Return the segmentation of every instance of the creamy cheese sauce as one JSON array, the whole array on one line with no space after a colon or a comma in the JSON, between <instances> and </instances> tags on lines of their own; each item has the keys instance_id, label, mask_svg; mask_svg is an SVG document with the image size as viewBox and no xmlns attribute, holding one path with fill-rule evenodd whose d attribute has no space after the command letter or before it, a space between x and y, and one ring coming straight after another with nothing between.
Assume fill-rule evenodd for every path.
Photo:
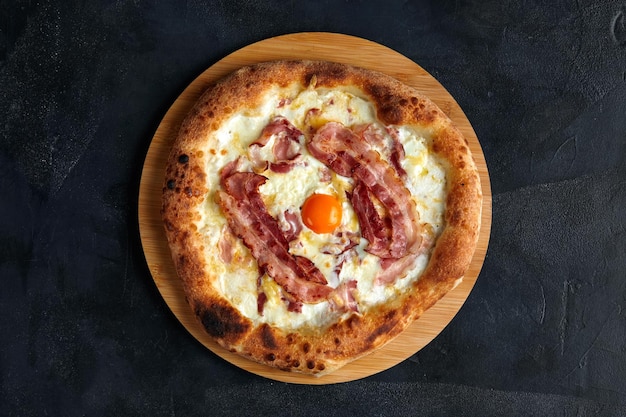
<instances>
[{"instance_id":1,"label":"creamy cheese sauce","mask_svg":"<svg viewBox=\"0 0 626 417\"><path fill-rule=\"evenodd\" d=\"M204 152L210 152L205 169L209 191L197 226L206 239L206 255L218 279L218 290L246 316L256 323L265 322L291 331L303 325L325 326L336 320L338 313L333 313L328 302L303 305L301 312L289 312L281 294L281 288L268 275L262 278L260 288L268 297L261 316L258 312L258 268L247 248L238 240L233 247L233 261L225 266L215 249L227 223L214 199L214 192L219 189L219 171L227 163L248 152L249 145L258 139L264 127L277 116L283 116L302 131L308 110L319 109L314 118L309 116L308 123L318 127L330 121L340 122L348 127L371 123L380 125L375 116L375 109L371 103L348 92L307 89L299 91L285 89L272 91L266 95L263 107L232 115L213 135ZM355 249L357 255L346 259L337 275L337 257L322 250L335 239L331 233L316 233L304 226L298 238L290 243L291 253L310 258L325 276L330 286L335 287L346 281L356 279L358 283L356 297L360 313L375 305L382 303L404 290L421 275L428 262L430 250L419 256L407 274L390 285L375 284L375 278L381 269L379 258L366 252L367 241L362 237ZM333 173L330 182L322 180L320 173L326 166L309 154L301 137L301 163L287 173L262 172L268 179L259 190L270 214L278 219L287 209L298 213L307 197L314 193L332 194L339 199L343 210L339 230L351 233L360 233L357 217L345 194L352 189L353 180ZM446 193L446 180L443 166L429 149L426 133L404 127L398 127L398 136L406 155L401 164L407 175L406 185L412 195L429 242L433 242L443 228ZM260 149L264 157L270 158L272 142Z\"/></svg>"}]
</instances>

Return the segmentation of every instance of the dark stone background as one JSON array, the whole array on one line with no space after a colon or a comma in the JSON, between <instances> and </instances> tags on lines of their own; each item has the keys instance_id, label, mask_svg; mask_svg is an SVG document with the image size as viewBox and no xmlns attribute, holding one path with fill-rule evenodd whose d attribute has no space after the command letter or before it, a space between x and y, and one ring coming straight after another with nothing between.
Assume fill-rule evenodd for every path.
<instances>
[{"instance_id":1,"label":"dark stone background","mask_svg":"<svg viewBox=\"0 0 626 417\"><path fill-rule=\"evenodd\" d=\"M52 1L0 0L0 377L0 415L317 415L324 416L375 415L486 416L505 415L626 416L626 2L622 1L348 1L189 0L185 1ZM351 34L383 44L414 60L437 78L457 100L476 129L489 167L493 192L493 226L489 250L477 286L458 315L434 342L396 367L360 381L326 386L299 386L270 381L245 372L221 360L192 338L169 310L154 285L142 253L137 224L137 196L142 165L153 133L171 103L198 74L232 51L263 38L300 31L324 31Z\"/></svg>"}]
</instances>

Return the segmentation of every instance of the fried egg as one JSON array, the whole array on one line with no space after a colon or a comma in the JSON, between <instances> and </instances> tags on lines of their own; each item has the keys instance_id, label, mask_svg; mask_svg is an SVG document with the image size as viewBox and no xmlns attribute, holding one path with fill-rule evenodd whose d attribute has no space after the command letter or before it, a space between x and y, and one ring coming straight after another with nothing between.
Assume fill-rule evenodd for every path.
<instances>
[{"instance_id":1,"label":"fried egg","mask_svg":"<svg viewBox=\"0 0 626 417\"><path fill-rule=\"evenodd\" d=\"M366 251L367 241L361 237L357 217L347 195L354 186L353 180L331 171L306 150L304 134L300 139L298 162L286 174L266 170L261 173L268 180L258 189L268 211L282 226L288 227L285 213L296 213L302 225L300 232L290 243L290 252L310 259L325 276L330 286L335 288L348 280L357 280L356 300L361 313L403 291L420 276L429 261L429 250L420 255L405 276L388 285L376 284L376 276L381 270L380 259ZM212 245L219 245L227 227L226 221L214 199L214 192L219 189L219 171L228 163L248 153L251 144L257 139L267 124L277 116L283 116L303 132L306 126L318 127L330 121L339 122L348 127L376 123L384 133L386 127L377 122L375 109L371 103L349 91L286 88L270 91L259 108L234 114L215 132L208 148L202 151L212 153L205 168L209 189L197 227ZM289 311L280 286L267 275L260 276L256 262L242 242L235 238L232 247L232 262L226 263L212 251L205 251L217 278L215 284L220 292L247 317L257 324L263 322L290 330L308 324L323 326L335 320L337 315L328 301L315 304L304 304L299 312ZM443 227L446 192L445 166L429 149L429 140L427 132L398 125L395 130L406 154L400 164L407 174L405 183L416 204L426 241L433 242ZM271 158L273 136L266 145L258 150L267 161ZM267 299L260 314L258 306L258 291L264 292ZM343 252L349 243L351 249Z\"/></svg>"}]
</instances>

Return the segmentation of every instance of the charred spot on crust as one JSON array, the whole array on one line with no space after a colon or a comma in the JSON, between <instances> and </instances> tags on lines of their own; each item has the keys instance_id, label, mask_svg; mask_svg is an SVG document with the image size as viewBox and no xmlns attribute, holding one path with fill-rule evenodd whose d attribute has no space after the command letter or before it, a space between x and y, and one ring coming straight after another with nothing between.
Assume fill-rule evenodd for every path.
<instances>
[{"instance_id":1,"label":"charred spot on crust","mask_svg":"<svg viewBox=\"0 0 626 417\"><path fill-rule=\"evenodd\" d=\"M392 105L386 105L381 107L379 111L379 117L387 123L390 124L399 124L402 120L403 113L401 109L396 106Z\"/></svg>"},{"instance_id":2,"label":"charred spot on crust","mask_svg":"<svg viewBox=\"0 0 626 417\"><path fill-rule=\"evenodd\" d=\"M372 84L367 84L366 89L368 93L372 96L375 101L382 102L388 102L391 97L391 93L389 87L380 84L374 83L370 83Z\"/></svg>"},{"instance_id":3,"label":"charred spot on crust","mask_svg":"<svg viewBox=\"0 0 626 417\"><path fill-rule=\"evenodd\" d=\"M176 183L176 181L172 179L171 179L167 181L167 187L170 191L171 190L175 189Z\"/></svg>"},{"instance_id":4,"label":"charred spot on crust","mask_svg":"<svg viewBox=\"0 0 626 417\"><path fill-rule=\"evenodd\" d=\"M302 345L302 349L304 353L308 353L309 352L311 347L310 343L306 342Z\"/></svg>"},{"instance_id":5,"label":"charred spot on crust","mask_svg":"<svg viewBox=\"0 0 626 417\"><path fill-rule=\"evenodd\" d=\"M407 302L403 304L402 309L402 315L406 317L407 316L410 314L410 309L411 309L410 305L410 301L412 297L408 297L408 298Z\"/></svg>"},{"instance_id":6,"label":"charred spot on crust","mask_svg":"<svg viewBox=\"0 0 626 417\"><path fill-rule=\"evenodd\" d=\"M374 342L379 336L390 333L393 329L397 323L396 315L396 311L392 310L385 315L385 319L382 325L373 330L371 334L367 338L367 342L370 343Z\"/></svg>"},{"instance_id":7,"label":"charred spot on crust","mask_svg":"<svg viewBox=\"0 0 626 417\"><path fill-rule=\"evenodd\" d=\"M266 355L265 359L270 362L272 362L276 359L276 355L274 353L270 353Z\"/></svg>"},{"instance_id":8,"label":"charred spot on crust","mask_svg":"<svg viewBox=\"0 0 626 417\"><path fill-rule=\"evenodd\" d=\"M276 340L269 325L265 324L264 323L260 330L261 334L261 340L263 344L266 348L272 349L276 349L277 345Z\"/></svg>"},{"instance_id":9,"label":"charred spot on crust","mask_svg":"<svg viewBox=\"0 0 626 417\"><path fill-rule=\"evenodd\" d=\"M222 338L226 336L232 337L236 337L248 331L250 324L242 320L240 316L230 307L214 303L207 308L201 306L197 308L196 314L200 319L203 326L210 335L217 338Z\"/></svg>"},{"instance_id":10,"label":"charred spot on crust","mask_svg":"<svg viewBox=\"0 0 626 417\"><path fill-rule=\"evenodd\" d=\"M187 258L184 254L180 254L177 259L177 263L182 267L187 263ZM181 240L185 240L186 239L188 234L186 231L182 231L180 234L181 238Z\"/></svg>"},{"instance_id":11,"label":"charred spot on crust","mask_svg":"<svg viewBox=\"0 0 626 417\"><path fill-rule=\"evenodd\" d=\"M350 329L352 329L358 327L359 325L360 320L358 316L354 315L351 315L345 322L346 326Z\"/></svg>"},{"instance_id":12,"label":"charred spot on crust","mask_svg":"<svg viewBox=\"0 0 626 417\"><path fill-rule=\"evenodd\" d=\"M429 123L434 121L436 118L438 114L436 111L431 112L423 110L425 106L421 102L420 105L413 110L413 116L416 121L421 122Z\"/></svg>"},{"instance_id":13,"label":"charred spot on crust","mask_svg":"<svg viewBox=\"0 0 626 417\"><path fill-rule=\"evenodd\" d=\"M450 224L455 225L459 225L463 222L464 216L464 212L461 210L454 210L450 212L449 220Z\"/></svg>"},{"instance_id":14,"label":"charred spot on crust","mask_svg":"<svg viewBox=\"0 0 626 417\"><path fill-rule=\"evenodd\" d=\"M325 367L324 363L318 363L317 368L319 371L323 371L325 368Z\"/></svg>"},{"instance_id":15,"label":"charred spot on crust","mask_svg":"<svg viewBox=\"0 0 626 417\"><path fill-rule=\"evenodd\" d=\"M406 110L404 108L409 105L409 101L405 98L400 98L393 93L389 86L374 83L366 85L366 92L371 95L373 99L378 105L378 117L387 124L398 124L402 122Z\"/></svg>"},{"instance_id":16,"label":"charred spot on crust","mask_svg":"<svg viewBox=\"0 0 626 417\"><path fill-rule=\"evenodd\" d=\"M315 84L319 86L332 86L340 83L348 77L348 73L345 66L334 63L329 62L325 63L319 63L319 65L309 66L304 74L304 85L310 85L312 80L315 80Z\"/></svg>"},{"instance_id":17,"label":"charred spot on crust","mask_svg":"<svg viewBox=\"0 0 626 417\"><path fill-rule=\"evenodd\" d=\"M164 219L164 222L165 226L168 231L172 231L176 229L175 228L173 224L168 219Z\"/></svg>"},{"instance_id":18,"label":"charred spot on crust","mask_svg":"<svg viewBox=\"0 0 626 417\"><path fill-rule=\"evenodd\" d=\"M307 363L307 368L310 369L314 369L315 367L315 362L312 360L308 360Z\"/></svg>"},{"instance_id":19,"label":"charred spot on crust","mask_svg":"<svg viewBox=\"0 0 626 417\"><path fill-rule=\"evenodd\" d=\"M181 154L178 159L178 162L181 163L188 163L189 161L189 156L185 154Z\"/></svg>"}]
</instances>

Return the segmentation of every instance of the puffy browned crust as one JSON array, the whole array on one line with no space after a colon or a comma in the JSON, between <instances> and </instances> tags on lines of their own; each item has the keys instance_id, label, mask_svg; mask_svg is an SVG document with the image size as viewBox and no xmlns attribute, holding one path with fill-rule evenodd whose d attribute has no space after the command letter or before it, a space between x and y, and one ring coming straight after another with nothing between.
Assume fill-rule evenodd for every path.
<instances>
[{"instance_id":1,"label":"puffy browned crust","mask_svg":"<svg viewBox=\"0 0 626 417\"><path fill-rule=\"evenodd\" d=\"M321 375L337 369L349 362L373 351L390 341L449 291L466 272L474 252L479 234L482 200L480 180L466 140L441 110L430 100L413 89L388 76L376 72L336 63L305 61L276 61L243 68L228 76L204 93L183 123L168 160L163 192L163 219L174 262L183 284L188 302L209 335L227 349L264 364L286 370ZM208 191L203 170L203 160L212 156L200 150L204 138L234 112L258 106L264 92L273 85L284 87L295 82L314 87L354 86L376 104L378 118L386 125L417 125L432 132L432 150L448 161L447 174L448 193L445 216L446 224L436 243L428 266L409 292L362 315L355 314L324 329L305 328L289 333L265 324L256 326L212 288L213 274L203 258L204 242L191 220L198 218L198 205Z\"/></svg>"}]
</instances>

